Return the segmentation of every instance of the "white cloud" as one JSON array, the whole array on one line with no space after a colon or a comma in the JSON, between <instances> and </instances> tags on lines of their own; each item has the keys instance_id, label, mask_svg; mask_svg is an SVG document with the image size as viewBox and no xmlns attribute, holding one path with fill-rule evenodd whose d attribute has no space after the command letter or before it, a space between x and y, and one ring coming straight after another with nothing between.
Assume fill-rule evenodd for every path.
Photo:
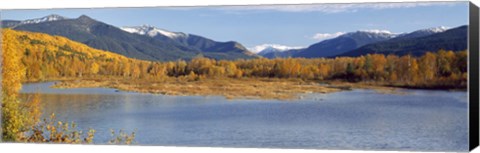
<instances>
[{"instance_id":1,"label":"white cloud","mask_svg":"<svg viewBox=\"0 0 480 153\"><path fill-rule=\"evenodd\" d=\"M375 9L379 10L381 9L404 8L420 7L429 6L452 6L460 3L458 2L413 2L415 3L409 2L405 2L401 3L362 3L340 4L319 4L303 5L305 4L297 5L267 5L253 6L255 5L249 6L232 6L221 8L224 10L234 11L251 10L268 10L273 11L294 12L315 12L313 11L319 12L330 13L351 12L355 12L359 9Z\"/></svg>"},{"instance_id":2,"label":"white cloud","mask_svg":"<svg viewBox=\"0 0 480 153\"><path fill-rule=\"evenodd\" d=\"M274 48L280 51L284 51L292 49L296 49L305 48L302 46L289 46L277 44L262 44L260 45L259 45L249 48L250 51L254 53L258 53L266 49L267 48Z\"/></svg>"},{"instance_id":3,"label":"white cloud","mask_svg":"<svg viewBox=\"0 0 480 153\"><path fill-rule=\"evenodd\" d=\"M334 33L318 33L314 34L311 38L317 40L322 40L334 38L339 36L345 34L345 32L338 32Z\"/></svg>"}]
</instances>

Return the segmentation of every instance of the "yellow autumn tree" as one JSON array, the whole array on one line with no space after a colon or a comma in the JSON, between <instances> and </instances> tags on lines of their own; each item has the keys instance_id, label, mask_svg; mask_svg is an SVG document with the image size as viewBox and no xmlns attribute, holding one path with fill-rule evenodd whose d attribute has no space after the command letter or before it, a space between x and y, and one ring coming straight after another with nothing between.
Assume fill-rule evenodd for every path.
<instances>
[{"instance_id":1,"label":"yellow autumn tree","mask_svg":"<svg viewBox=\"0 0 480 153\"><path fill-rule=\"evenodd\" d=\"M25 74L25 68L21 65L22 51L25 49L20 45L14 33L7 32L2 35L2 79L2 102L1 104L2 108L1 113L2 111L2 139L5 141L17 141L20 139L22 132L26 131L27 125L27 118L25 115L26 112L22 109L21 103L17 99L17 95L21 87L21 82Z\"/></svg>"},{"instance_id":2,"label":"yellow autumn tree","mask_svg":"<svg viewBox=\"0 0 480 153\"><path fill-rule=\"evenodd\" d=\"M90 69L90 73L94 75L95 75L99 72L100 68L100 67L97 63L93 62L91 65Z\"/></svg>"}]
</instances>

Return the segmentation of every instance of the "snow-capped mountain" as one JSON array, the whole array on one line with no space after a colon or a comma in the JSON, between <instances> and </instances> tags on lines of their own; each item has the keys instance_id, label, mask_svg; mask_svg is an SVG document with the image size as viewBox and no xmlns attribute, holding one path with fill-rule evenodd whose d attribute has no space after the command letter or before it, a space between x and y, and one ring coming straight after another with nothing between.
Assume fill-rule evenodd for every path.
<instances>
[{"instance_id":1,"label":"snow-capped mountain","mask_svg":"<svg viewBox=\"0 0 480 153\"><path fill-rule=\"evenodd\" d=\"M265 48L256 54L261 55L263 55L274 52L279 52L286 51L278 48L275 48L271 46Z\"/></svg>"},{"instance_id":2,"label":"snow-capped mountain","mask_svg":"<svg viewBox=\"0 0 480 153\"><path fill-rule=\"evenodd\" d=\"M400 56L404 54L404 48L398 46L407 46L418 42L435 40L439 39L440 34L450 31L450 28L442 26L437 27L422 29L407 33L394 33L387 30L360 30L353 32L351 32L329 39L320 42L312 45L307 48L292 54L292 57L300 57L309 58L324 57L347 56L356 56L363 55L368 51L373 51L369 53L375 53L381 51L385 51L385 48L390 47L388 51L392 51L401 50L397 52ZM407 48L414 55L420 55L425 52L417 48ZM441 46L447 48L451 48L453 50L463 49L457 46L452 47L447 44L437 44L437 46ZM463 36L461 32L449 32L454 36L462 37ZM426 46L423 48L430 48L435 45ZM461 27L455 31L462 31ZM450 39L445 37L441 37L441 39ZM434 48L433 50L438 50L438 48ZM436 43L428 43L432 45ZM417 46L422 46L421 44Z\"/></svg>"},{"instance_id":3,"label":"snow-capped mountain","mask_svg":"<svg viewBox=\"0 0 480 153\"><path fill-rule=\"evenodd\" d=\"M358 38L362 39L366 38L373 39L388 39L396 37L398 34L391 32L387 30L359 30L355 32L350 32L343 35L337 36L339 37L343 37Z\"/></svg>"},{"instance_id":4,"label":"snow-capped mountain","mask_svg":"<svg viewBox=\"0 0 480 153\"><path fill-rule=\"evenodd\" d=\"M53 14L51 15L49 15L41 18L31 19L25 20L20 22L19 24L33 24L45 22L55 21L69 19L67 18L59 15Z\"/></svg>"},{"instance_id":5,"label":"snow-capped mountain","mask_svg":"<svg viewBox=\"0 0 480 153\"><path fill-rule=\"evenodd\" d=\"M162 35L170 38L173 39L185 38L189 35L181 32L173 32L158 28L153 26L147 25L143 25L141 26L122 27L120 29L130 33L134 33L142 35L147 35L151 37L154 37L158 35Z\"/></svg>"},{"instance_id":6,"label":"snow-capped mountain","mask_svg":"<svg viewBox=\"0 0 480 153\"><path fill-rule=\"evenodd\" d=\"M23 21L10 20L7 25L12 29L17 30L46 33L46 34L63 36L75 41L82 43L94 48L105 50L123 55L128 57L145 60L156 61L174 61L180 59L189 60L201 55L208 58L231 60L256 58L256 55L253 55L240 44L232 41L228 42L217 42L199 36L189 35L182 33L172 32L150 26L131 27L123 30L118 27L94 19L84 15L77 18L69 19L56 15L51 15L43 18L28 20L24 21L25 24L18 24ZM2 25L6 22L2 21Z\"/></svg>"},{"instance_id":7,"label":"snow-capped mountain","mask_svg":"<svg viewBox=\"0 0 480 153\"><path fill-rule=\"evenodd\" d=\"M1 21L2 27L10 28L22 25L35 24L46 22L56 21L70 19L59 15L53 14L40 18L31 19L25 20L3 20Z\"/></svg>"},{"instance_id":8,"label":"snow-capped mountain","mask_svg":"<svg viewBox=\"0 0 480 153\"><path fill-rule=\"evenodd\" d=\"M395 38L384 41L368 44L353 50L336 56L347 56L351 57L360 56L368 54L385 54L383 55L393 54L401 56L409 54L415 56L421 56L428 52L437 51L441 49L447 50L458 51L462 51L467 49L468 31L468 25L458 27L449 29L445 27L441 27L418 30Z\"/></svg>"},{"instance_id":9,"label":"snow-capped mountain","mask_svg":"<svg viewBox=\"0 0 480 153\"><path fill-rule=\"evenodd\" d=\"M444 32L451 28L449 28L444 26L438 26L440 27L435 27L424 29L418 30L408 33L401 34L396 37L396 39L414 38L419 37L427 36L432 34Z\"/></svg>"},{"instance_id":10,"label":"snow-capped mountain","mask_svg":"<svg viewBox=\"0 0 480 153\"><path fill-rule=\"evenodd\" d=\"M329 57L344 53L353 49L355 49L364 45L372 43L386 40L391 39L397 36L397 34L391 32L386 30L360 30L358 31L346 33L337 37L325 40L312 45L305 49L300 51L292 56L295 57L314 58L323 57Z\"/></svg>"},{"instance_id":11,"label":"snow-capped mountain","mask_svg":"<svg viewBox=\"0 0 480 153\"><path fill-rule=\"evenodd\" d=\"M282 45L276 44L263 44L250 48L249 50L259 55L263 55L274 52L281 52L293 49L298 49L303 47L294 47Z\"/></svg>"},{"instance_id":12,"label":"snow-capped mountain","mask_svg":"<svg viewBox=\"0 0 480 153\"><path fill-rule=\"evenodd\" d=\"M435 33L443 32L451 28L443 26L442 26L438 26L440 27L436 27L420 30L417 31L429 31Z\"/></svg>"},{"instance_id":13,"label":"snow-capped mountain","mask_svg":"<svg viewBox=\"0 0 480 153\"><path fill-rule=\"evenodd\" d=\"M244 46L239 43L234 41L222 42L218 42L208 38L202 36L180 32L173 32L163 29L148 25L143 25L141 26L121 27L120 29L127 32L147 36L159 40L169 42L173 44L177 44L203 52L203 56L209 56L206 54L212 54L210 58L221 59L251 58L256 57L256 56L248 51ZM231 55L230 58L219 54L224 54L227 53Z\"/></svg>"}]
</instances>

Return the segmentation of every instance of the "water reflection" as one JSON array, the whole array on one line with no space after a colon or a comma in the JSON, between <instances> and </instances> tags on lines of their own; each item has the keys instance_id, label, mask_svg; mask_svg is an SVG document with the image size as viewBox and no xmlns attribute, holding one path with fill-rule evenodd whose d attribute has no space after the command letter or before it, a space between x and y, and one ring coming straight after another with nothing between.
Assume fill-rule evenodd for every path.
<instances>
[{"instance_id":1,"label":"water reflection","mask_svg":"<svg viewBox=\"0 0 480 153\"><path fill-rule=\"evenodd\" d=\"M370 90L357 90L327 94L317 94L305 95L304 99L293 102L288 102L273 100L227 100L221 97L183 96L169 96L120 92L110 89L100 88L87 90L90 94L83 89L42 89L42 103L45 113L58 113L60 119L78 122L82 129L91 127L97 130L96 143L106 142L110 137L109 129L123 129L129 131L137 129L137 141L142 145L188 146L280 148L352 149L450 151L464 151L468 150L467 107L467 92L428 91L424 90L404 90L410 94L404 95L380 94ZM29 96L32 87L37 86L48 87L49 83L26 86L22 91L24 98Z\"/></svg>"}]
</instances>

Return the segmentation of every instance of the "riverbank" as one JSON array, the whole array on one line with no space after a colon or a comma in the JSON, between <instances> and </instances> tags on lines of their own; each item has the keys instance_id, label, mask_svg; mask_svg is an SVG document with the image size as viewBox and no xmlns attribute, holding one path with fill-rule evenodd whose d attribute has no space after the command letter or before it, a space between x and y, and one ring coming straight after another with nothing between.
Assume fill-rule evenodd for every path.
<instances>
[{"instance_id":1,"label":"riverbank","mask_svg":"<svg viewBox=\"0 0 480 153\"><path fill-rule=\"evenodd\" d=\"M361 89L370 89L382 94L399 94L401 95L408 94L399 89L409 89L402 86L394 86L386 83L376 82L347 82L338 80L322 81L295 79L263 78L206 78L194 81L183 78L178 78L170 77L159 80L139 79L131 79L119 77L100 78L94 78L73 79L63 78L55 80L58 81L52 88L86 88L105 87L118 89L118 90L157 94L186 96L190 95L205 96L223 96L229 99L267 99L290 100L299 99L302 94L317 93L330 93L344 90ZM441 89L444 90L458 90L456 89Z\"/></svg>"},{"instance_id":2,"label":"riverbank","mask_svg":"<svg viewBox=\"0 0 480 153\"><path fill-rule=\"evenodd\" d=\"M236 79L230 78L205 79L197 81L191 81L175 78L168 78L161 81L152 81L132 80L120 78L110 78L108 79L93 79L71 80L64 80L57 83L52 87L57 88L81 88L104 87L115 88L120 90L137 92L170 95L196 95L205 96L214 95L223 96L229 99L237 99L241 98L246 99L268 99L291 100L298 99L301 94L316 93L330 93L347 89L339 86L333 86L323 85L313 81L304 81L299 79L243 78Z\"/></svg>"},{"instance_id":3,"label":"riverbank","mask_svg":"<svg viewBox=\"0 0 480 153\"><path fill-rule=\"evenodd\" d=\"M144 93L185 96L189 95L210 96L212 95L223 96L229 99L267 99L290 100L300 99L301 94L316 93L330 93L344 90L361 89L370 89L382 94L407 94L404 92L400 91L401 87L393 87L380 84L362 83L356 83L337 81L327 81L320 83L317 81L307 81L299 79L258 78L236 78L238 79L228 78L205 79L198 81L188 81L184 79L174 78L167 78L160 81L151 81L133 80L121 78L111 78L107 79L63 79L55 84L52 88L85 88L104 87L113 88L125 91L130 91Z\"/></svg>"}]
</instances>

